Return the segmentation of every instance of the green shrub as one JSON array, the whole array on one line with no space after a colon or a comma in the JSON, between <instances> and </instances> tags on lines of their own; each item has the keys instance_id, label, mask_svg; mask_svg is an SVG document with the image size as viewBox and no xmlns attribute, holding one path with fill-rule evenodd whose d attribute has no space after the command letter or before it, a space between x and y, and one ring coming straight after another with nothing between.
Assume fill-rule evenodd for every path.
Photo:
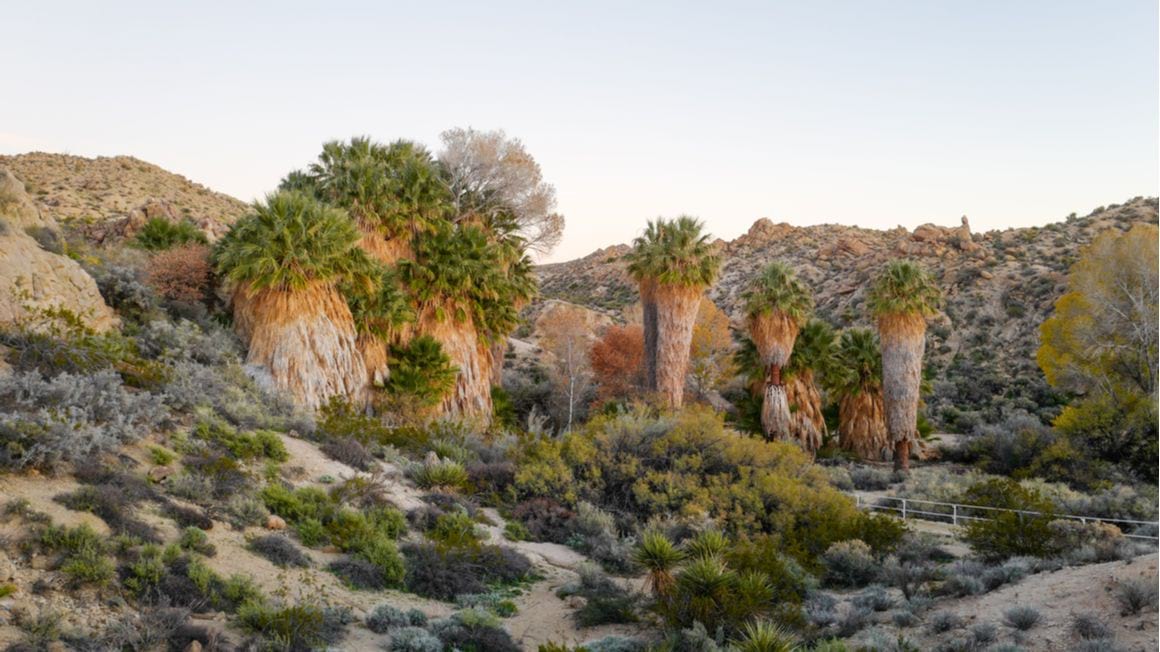
<instances>
[{"instance_id":1,"label":"green shrub","mask_svg":"<svg viewBox=\"0 0 1160 652\"><path fill-rule=\"evenodd\" d=\"M149 450L151 461L155 464L164 466L172 463L176 458L176 454L160 446L151 446Z\"/></svg>"},{"instance_id":2,"label":"green shrub","mask_svg":"<svg viewBox=\"0 0 1160 652\"><path fill-rule=\"evenodd\" d=\"M238 619L242 627L260 636L278 649L291 650L307 650L332 644L341 638L341 628L336 632L333 623L328 623L327 610L315 604L303 603L291 605L271 605L252 601L244 604L238 609Z\"/></svg>"},{"instance_id":3,"label":"green shrub","mask_svg":"<svg viewBox=\"0 0 1160 652\"><path fill-rule=\"evenodd\" d=\"M271 534L256 538L249 545L250 549L280 567L290 567L305 568L311 565L310 558L304 553L287 537L277 534Z\"/></svg>"},{"instance_id":4,"label":"green shrub","mask_svg":"<svg viewBox=\"0 0 1160 652\"><path fill-rule=\"evenodd\" d=\"M71 554L60 569L70 581L74 585L90 584L100 586L104 586L111 582L115 575L115 568L113 562L98 549L90 548L84 548Z\"/></svg>"},{"instance_id":5,"label":"green shrub","mask_svg":"<svg viewBox=\"0 0 1160 652\"><path fill-rule=\"evenodd\" d=\"M454 511L440 515L431 529L427 531L427 536L432 540L449 546L458 547L476 544L481 540L482 536L477 527L476 523L465 512Z\"/></svg>"},{"instance_id":6,"label":"green shrub","mask_svg":"<svg viewBox=\"0 0 1160 652\"><path fill-rule=\"evenodd\" d=\"M172 222L163 218L152 218L146 222L135 238L135 245L141 248L152 251L159 251L190 243L207 244L207 239L204 233L193 223L187 220L179 222Z\"/></svg>"},{"instance_id":7,"label":"green shrub","mask_svg":"<svg viewBox=\"0 0 1160 652\"><path fill-rule=\"evenodd\" d=\"M1121 615L1134 615L1149 607L1154 609L1158 601L1158 593L1156 583L1148 579L1127 579L1117 584L1114 593L1117 604L1121 607Z\"/></svg>"},{"instance_id":8,"label":"green shrub","mask_svg":"<svg viewBox=\"0 0 1160 652\"><path fill-rule=\"evenodd\" d=\"M419 464L414 467L411 472L411 477L420 488L427 489L438 488L457 489L467 486L468 476L462 464L452 461L439 461L439 462Z\"/></svg>"},{"instance_id":9,"label":"green shrub","mask_svg":"<svg viewBox=\"0 0 1160 652\"><path fill-rule=\"evenodd\" d=\"M196 527L187 527L181 533L178 544L183 549L199 553L208 557L213 557L216 553L216 548L213 544L209 542L208 537L204 531Z\"/></svg>"},{"instance_id":10,"label":"green shrub","mask_svg":"<svg viewBox=\"0 0 1160 652\"><path fill-rule=\"evenodd\" d=\"M879 571L879 565L872 554L869 546L858 539L833 543L822 556L822 562L825 567L827 582L835 586L852 587L862 587L874 581Z\"/></svg>"},{"instance_id":11,"label":"green shrub","mask_svg":"<svg viewBox=\"0 0 1160 652\"><path fill-rule=\"evenodd\" d=\"M989 511L984 514L985 519L970 521L965 527L964 538L976 553L988 560L999 561L1014 556L1027 556L1046 557L1054 553L1049 525L1054 517L1054 506L1037 491L1024 488L1017 482L1007 479L994 479L971 486L963 495L959 503L1018 511Z\"/></svg>"},{"instance_id":12,"label":"green shrub","mask_svg":"<svg viewBox=\"0 0 1160 652\"><path fill-rule=\"evenodd\" d=\"M450 601L460 594L484 593L493 584L510 584L524 579L532 570L531 563L522 555L512 549L489 545L454 548L429 543L405 545L403 551L406 561L405 584L410 591L423 596Z\"/></svg>"},{"instance_id":13,"label":"green shrub","mask_svg":"<svg viewBox=\"0 0 1160 652\"><path fill-rule=\"evenodd\" d=\"M454 388L458 371L438 340L428 335L419 335L405 345L392 346L390 357L390 375L384 388L389 394L414 400L422 407L431 407L437 404Z\"/></svg>"}]
</instances>

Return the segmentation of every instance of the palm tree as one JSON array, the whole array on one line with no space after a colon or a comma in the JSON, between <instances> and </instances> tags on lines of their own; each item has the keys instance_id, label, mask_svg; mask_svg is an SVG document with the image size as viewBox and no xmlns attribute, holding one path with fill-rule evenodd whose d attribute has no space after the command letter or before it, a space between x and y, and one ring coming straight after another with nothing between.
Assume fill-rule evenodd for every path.
<instances>
[{"instance_id":1,"label":"palm tree","mask_svg":"<svg viewBox=\"0 0 1160 652\"><path fill-rule=\"evenodd\" d=\"M349 284L370 291L374 286L370 262L358 247L359 231L345 210L325 206L306 193L285 190L254 204L250 214L237 221L216 247L214 258L218 273L233 285L235 324L248 345L247 362L265 370L275 384L309 407L317 408L335 395L362 401L368 374L357 349L354 318L338 287Z\"/></svg>"},{"instance_id":2,"label":"palm tree","mask_svg":"<svg viewBox=\"0 0 1160 652\"><path fill-rule=\"evenodd\" d=\"M368 380L371 386L383 387L389 374L389 357L388 352L390 344L402 340L409 331L408 325L414 321L415 316L408 297L401 287L394 267L371 261L371 272L376 284L370 288L354 283L342 283L339 289L349 305L356 327L358 347L368 373Z\"/></svg>"},{"instance_id":3,"label":"palm tree","mask_svg":"<svg viewBox=\"0 0 1160 652\"><path fill-rule=\"evenodd\" d=\"M823 410L823 399L818 380L829 374L835 358L835 332L826 322L812 318L800 330L788 363L783 371L786 382L787 401L791 410L791 431L794 437L805 450L814 453L820 448L827 431Z\"/></svg>"},{"instance_id":4,"label":"palm tree","mask_svg":"<svg viewBox=\"0 0 1160 652\"><path fill-rule=\"evenodd\" d=\"M660 599L666 599L671 595L676 582L672 571L685 558L685 554L662 533L657 531L647 531L633 554L633 560L647 571L646 582L654 596Z\"/></svg>"},{"instance_id":5,"label":"palm tree","mask_svg":"<svg viewBox=\"0 0 1160 652\"><path fill-rule=\"evenodd\" d=\"M750 334L757 348L766 371L762 412L762 427L767 439L792 439L791 415L782 370L788 362L800 329L813 310L813 300L807 288L784 263L774 262L765 268L743 295Z\"/></svg>"},{"instance_id":6,"label":"palm tree","mask_svg":"<svg viewBox=\"0 0 1160 652\"><path fill-rule=\"evenodd\" d=\"M692 333L702 293L716 278L722 260L714 251L701 222L693 217L681 216L672 220L661 218L649 224L644 235L634 240L634 250L629 255L629 271L641 285L642 303L645 309L646 374L650 389L661 394L670 407L679 408L682 404ZM655 317L648 316L650 303Z\"/></svg>"},{"instance_id":7,"label":"palm tree","mask_svg":"<svg viewBox=\"0 0 1160 652\"><path fill-rule=\"evenodd\" d=\"M842 332L837 348L835 362L826 378L827 389L839 402L839 444L843 449L853 452L862 460L887 460L892 450L886 428L882 389L882 358L877 336L871 329L853 328Z\"/></svg>"},{"instance_id":8,"label":"palm tree","mask_svg":"<svg viewBox=\"0 0 1160 652\"><path fill-rule=\"evenodd\" d=\"M895 469L908 471L911 443L916 440L916 428L925 341L926 318L936 313L942 299L941 292L931 277L918 265L909 261L892 261L880 274L871 288L868 298L870 311L877 321L882 350L883 383L887 430L894 449Z\"/></svg>"}]
</instances>

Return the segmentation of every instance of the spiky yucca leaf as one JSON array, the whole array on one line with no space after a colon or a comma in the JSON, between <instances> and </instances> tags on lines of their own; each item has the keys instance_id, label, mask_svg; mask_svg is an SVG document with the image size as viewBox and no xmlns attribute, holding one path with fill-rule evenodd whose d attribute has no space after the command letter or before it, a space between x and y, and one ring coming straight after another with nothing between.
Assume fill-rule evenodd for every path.
<instances>
[{"instance_id":1,"label":"spiky yucca leaf","mask_svg":"<svg viewBox=\"0 0 1160 652\"><path fill-rule=\"evenodd\" d=\"M766 620L756 620L744 625L741 638L737 642L737 647L742 652L794 652L800 649L797 638L788 630Z\"/></svg>"},{"instance_id":2,"label":"spiky yucca leaf","mask_svg":"<svg viewBox=\"0 0 1160 652\"><path fill-rule=\"evenodd\" d=\"M674 586L673 570L685 557L684 553L667 538L663 533L655 531L647 531L633 553L633 560L647 570L647 583L654 596L663 597L670 594Z\"/></svg>"},{"instance_id":3,"label":"spiky yucca leaf","mask_svg":"<svg viewBox=\"0 0 1160 652\"><path fill-rule=\"evenodd\" d=\"M707 529L700 532L694 537L685 542L684 546L690 558L714 557L723 554L729 543L728 539L722 531L715 529Z\"/></svg>"}]
</instances>

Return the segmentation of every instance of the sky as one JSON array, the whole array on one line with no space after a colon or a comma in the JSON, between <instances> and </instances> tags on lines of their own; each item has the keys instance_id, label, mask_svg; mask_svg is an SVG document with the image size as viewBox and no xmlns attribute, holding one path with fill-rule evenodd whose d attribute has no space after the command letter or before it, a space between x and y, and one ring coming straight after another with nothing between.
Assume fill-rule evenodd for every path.
<instances>
[{"instance_id":1,"label":"sky","mask_svg":"<svg viewBox=\"0 0 1160 652\"><path fill-rule=\"evenodd\" d=\"M437 150L441 131L455 126L502 130L522 140L553 185L568 223L563 242L545 261L567 260L635 237L651 217L693 214L716 236L734 239L761 216L798 225L841 223L881 229L932 222L954 226L965 213L976 231L1042 224L1140 195L1160 195L1160 79L1157 0L1047 1L812 0L808 2L156 2L13 2L0 11L0 154L39 150L90 156L127 153L247 201L273 190L284 173L312 161L325 140L365 134L384 141L407 137Z\"/></svg>"}]
</instances>

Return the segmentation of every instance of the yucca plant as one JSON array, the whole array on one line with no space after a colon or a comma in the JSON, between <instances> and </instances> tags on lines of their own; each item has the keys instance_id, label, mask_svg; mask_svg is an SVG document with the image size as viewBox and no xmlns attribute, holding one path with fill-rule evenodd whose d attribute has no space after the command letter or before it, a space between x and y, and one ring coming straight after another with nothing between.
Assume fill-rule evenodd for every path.
<instances>
[{"instance_id":1,"label":"yucca plant","mask_svg":"<svg viewBox=\"0 0 1160 652\"><path fill-rule=\"evenodd\" d=\"M801 649L797 638L788 630L767 620L754 620L743 627L740 638L735 642L740 652L794 652Z\"/></svg>"},{"instance_id":2,"label":"yucca plant","mask_svg":"<svg viewBox=\"0 0 1160 652\"><path fill-rule=\"evenodd\" d=\"M886 427L882 391L882 358L877 336L871 329L853 328L842 332L836 348L835 363L825 378L827 389L839 403L839 443L842 448L852 452L862 459L881 460L889 457L891 449Z\"/></svg>"},{"instance_id":3,"label":"yucca plant","mask_svg":"<svg viewBox=\"0 0 1160 652\"><path fill-rule=\"evenodd\" d=\"M644 534L640 542L633 552L633 560L647 571L646 583L655 598L664 599L671 595L676 583L673 573L676 566L685 559L685 554L661 532L649 531Z\"/></svg>"},{"instance_id":4,"label":"yucca plant","mask_svg":"<svg viewBox=\"0 0 1160 652\"><path fill-rule=\"evenodd\" d=\"M361 400L368 376L357 349L354 319L338 288L344 284L371 289L375 283L370 262L357 246L359 232L346 211L324 205L305 193L288 191L273 194L252 206L250 214L237 221L214 249L214 262L218 273L232 285L235 325L248 345L247 362L266 370L276 385L315 409L335 395Z\"/></svg>"},{"instance_id":5,"label":"yucca plant","mask_svg":"<svg viewBox=\"0 0 1160 652\"><path fill-rule=\"evenodd\" d=\"M937 312L942 300L942 293L935 282L921 266L909 261L896 260L888 264L875 281L868 294L868 307L877 321L882 351L883 388L887 430L894 449L894 464L897 471L908 471L911 445L917 438L917 417L925 342L926 319Z\"/></svg>"},{"instance_id":6,"label":"yucca plant","mask_svg":"<svg viewBox=\"0 0 1160 652\"><path fill-rule=\"evenodd\" d=\"M681 624L702 623L708 631L714 631L720 626L728 624L730 610L736 597L735 588L737 580L737 574L719 557L703 557L691 561L683 567L677 577L675 595L677 619Z\"/></svg>"},{"instance_id":7,"label":"yucca plant","mask_svg":"<svg viewBox=\"0 0 1160 652\"><path fill-rule=\"evenodd\" d=\"M789 361L798 333L813 311L813 299L807 288L784 263L774 262L765 268L743 295L750 334L766 368L762 420L763 429L767 439L791 439L793 435L789 405L782 370Z\"/></svg>"},{"instance_id":8,"label":"yucca plant","mask_svg":"<svg viewBox=\"0 0 1160 652\"><path fill-rule=\"evenodd\" d=\"M684 546L690 558L714 557L723 554L729 545L728 539L723 532L717 529L705 529L692 538L686 541Z\"/></svg>"},{"instance_id":9,"label":"yucca plant","mask_svg":"<svg viewBox=\"0 0 1160 652\"><path fill-rule=\"evenodd\" d=\"M721 263L721 257L714 251L701 221L689 216L681 216L672 220L661 218L649 223L644 234L635 240L633 251L627 255L629 273L639 282L644 312L646 382L650 390L659 392L670 407L680 407L683 402L692 332L702 294L716 279Z\"/></svg>"}]
</instances>

